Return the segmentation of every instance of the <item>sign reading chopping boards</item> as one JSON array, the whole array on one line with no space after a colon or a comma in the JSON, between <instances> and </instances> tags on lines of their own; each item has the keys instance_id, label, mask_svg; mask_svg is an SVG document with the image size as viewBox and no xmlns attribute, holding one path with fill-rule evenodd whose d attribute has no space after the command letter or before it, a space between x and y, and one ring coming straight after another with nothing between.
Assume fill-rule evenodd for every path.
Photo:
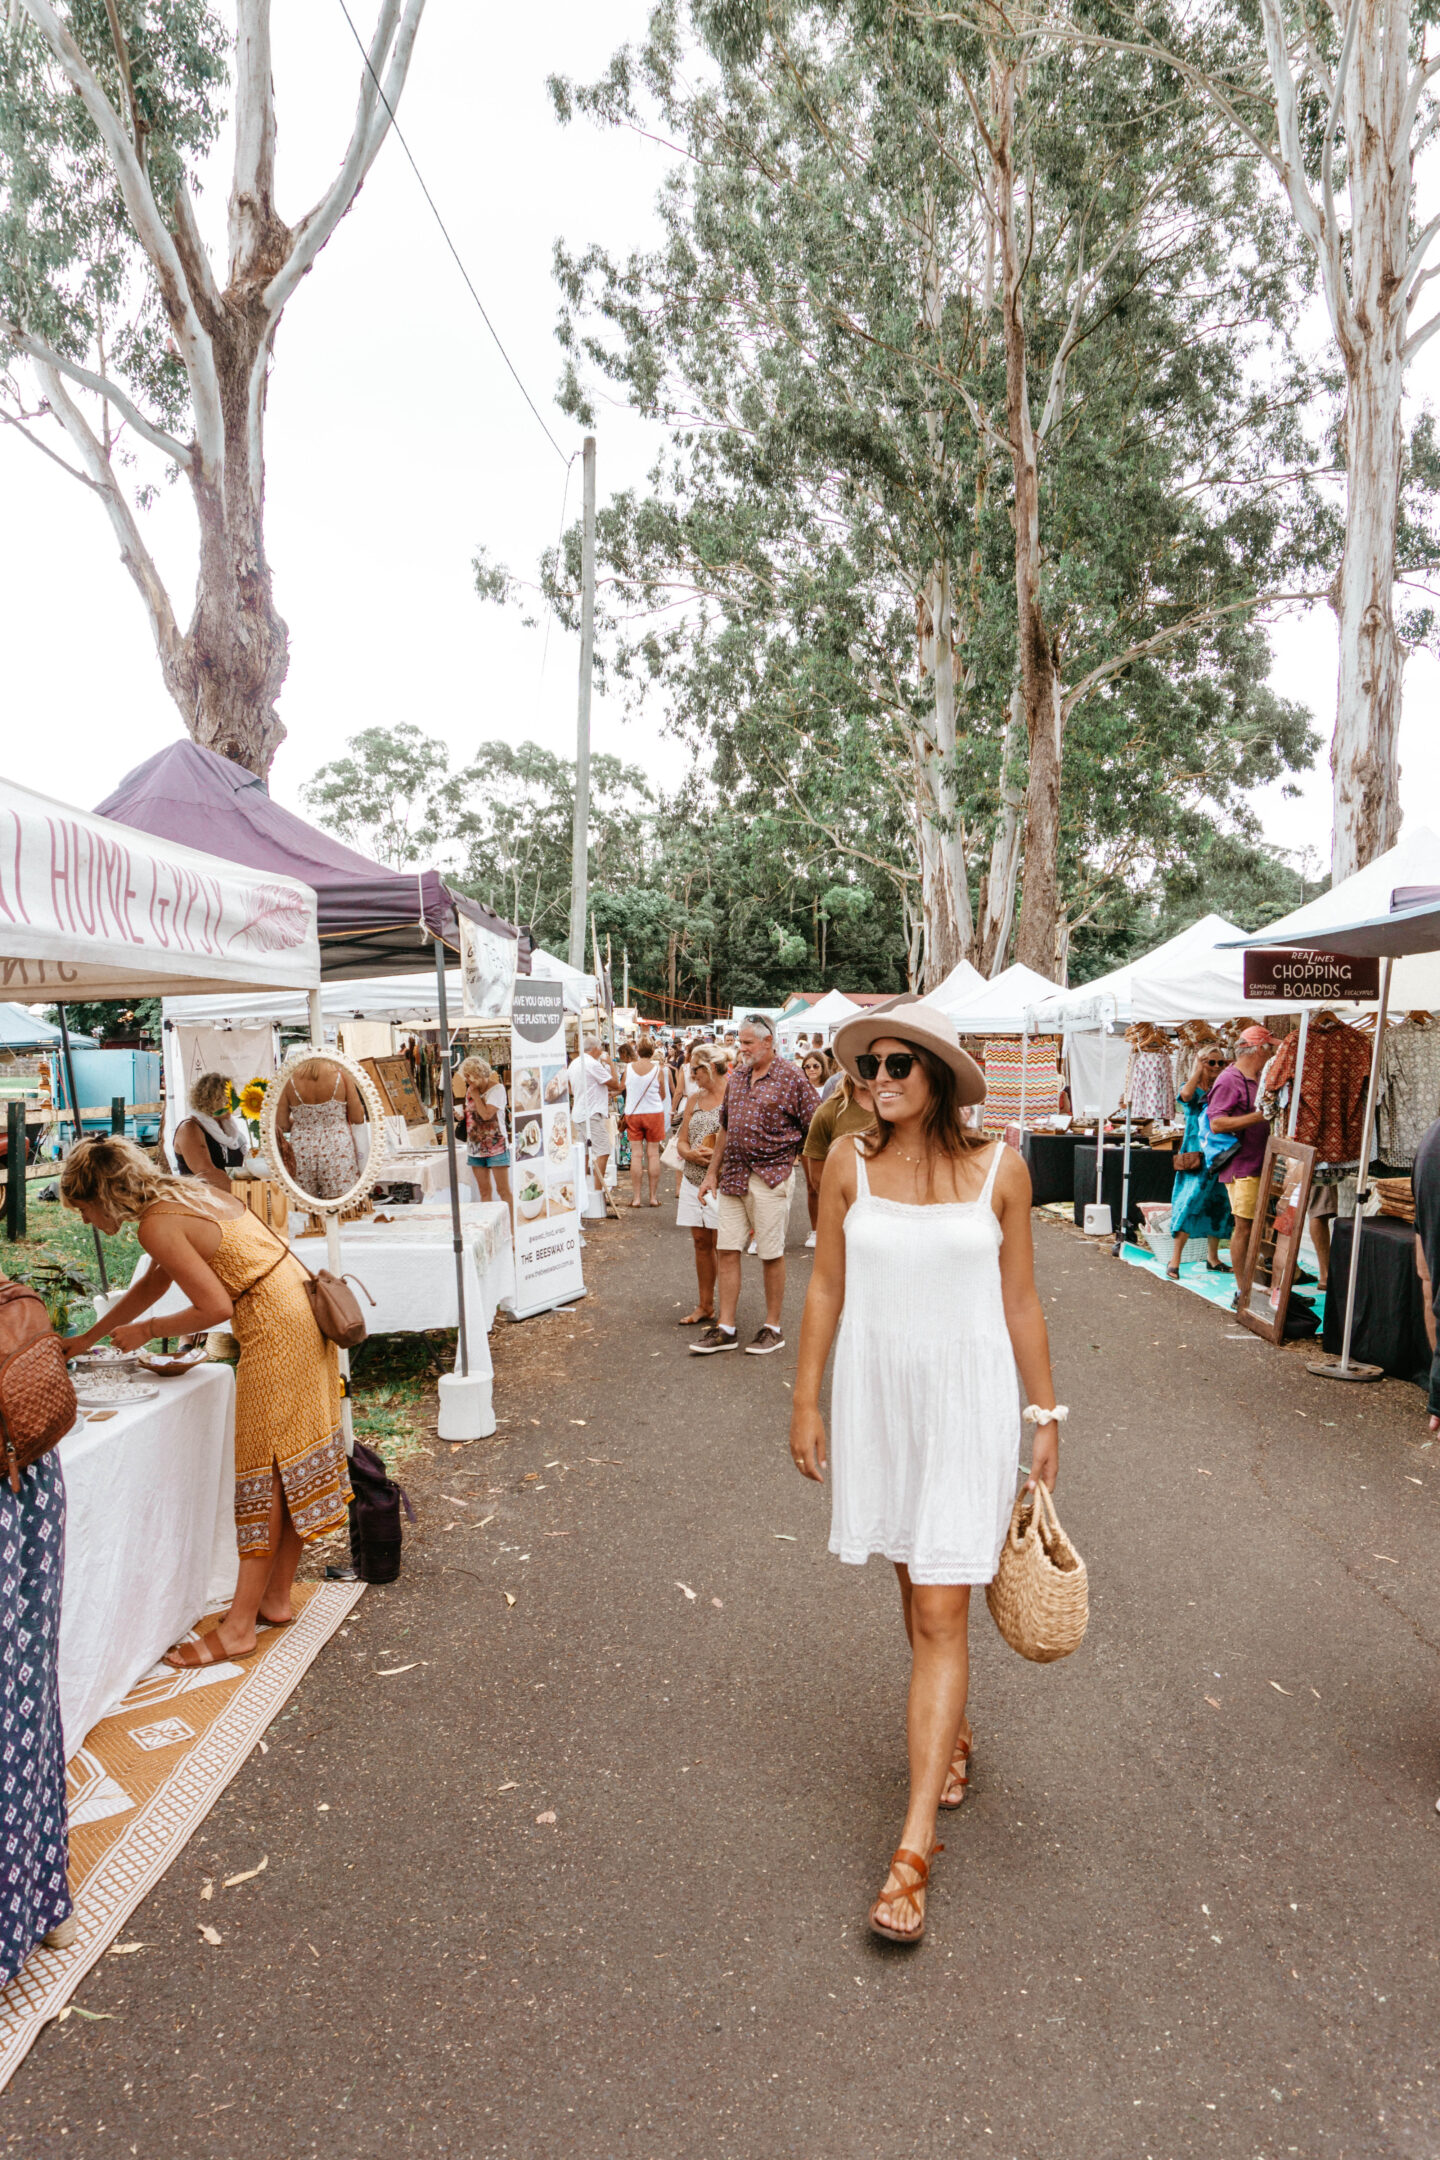
<instances>
[{"instance_id":1,"label":"sign reading chopping boards","mask_svg":"<svg viewBox=\"0 0 1440 2160\"><path fill-rule=\"evenodd\" d=\"M582 1185L572 1127L565 1043L563 989L561 983L517 976L511 1005L511 1109L513 1132L513 1188L515 1196L515 1315L520 1318L564 1304L584 1293L580 1204Z\"/></svg>"},{"instance_id":2,"label":"sign reading chopping boards","mask_svg":"<svg viewBox=\"0 0 1440 2160\"><path fill-rule=\"evenodd\" d=\"M1379 993L1379 959L1314 950L1275 948L1247 948L1244 953L1243 992L1246 1003L1309 1004L1339 1004L1377 1000Z\"/></svg>"}]
</instances>

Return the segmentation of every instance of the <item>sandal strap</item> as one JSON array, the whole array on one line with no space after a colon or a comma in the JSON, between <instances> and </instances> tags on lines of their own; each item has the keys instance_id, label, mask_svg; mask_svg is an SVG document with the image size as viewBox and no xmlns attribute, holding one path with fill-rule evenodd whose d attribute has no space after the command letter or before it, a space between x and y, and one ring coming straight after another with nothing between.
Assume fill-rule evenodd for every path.
<instances>
[{"instance_id":1,"label":"sandal strap","mask_svg":"<svg viewBox=\"0 0 1440 2160\"><path fill-rule=\"evenodd\" d=\"M927 1888L930 1865L926 1858L908 1848L898 1848L892 1858L890 1869L893 1874L903 1865L913 1872L915 1879L909 1883L901 1881L898 1889L892 1892L882 1892L879 1902L893 1907L901 1903L908 1903L922 1925L924 1916L918 1898ZM931 1858L943 1850L943 1845L938 1844L932 1847Z\"/></svg>"}]
</instances>

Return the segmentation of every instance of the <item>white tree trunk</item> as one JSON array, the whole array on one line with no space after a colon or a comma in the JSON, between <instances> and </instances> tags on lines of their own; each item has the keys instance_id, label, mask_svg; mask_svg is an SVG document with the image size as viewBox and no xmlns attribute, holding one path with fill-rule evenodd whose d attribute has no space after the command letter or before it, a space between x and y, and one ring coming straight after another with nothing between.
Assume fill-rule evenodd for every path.
<instances>
[{"instance_id":1,"label":"white tree trunk","mask_svg":"<svg viewBox=\"0 0 1440 2160\"><path fill-rule=\"evenodd\" d=\"M922 899L925 927L925 989L935 988L969 952L974 930L965 860L964 832L955 793L956 703L951 592L948 565L942 563L932 570L924 587L920 628L921 665L933 684L933 730L916 740L917 808L921 843Z\"/></svg>"},{"instance_id":2,"label":"white tree trunk","mask_svg":"<svg viewBox=\"0 0 1440 2160\"><path fill-rule=\"evenodd\" d=\"M1400 824L1398 745L1405 654L1394 621L1395 549L1403 450L1399 340L1393 331L1384 350L1367 338L1347 387L1346 428L1347 497L1345 547L1333 597L1339 632L1337 707L1331 758L1333 781L1332 875L1338 882L1395 844Z\"/></svg>"}]
</instances>

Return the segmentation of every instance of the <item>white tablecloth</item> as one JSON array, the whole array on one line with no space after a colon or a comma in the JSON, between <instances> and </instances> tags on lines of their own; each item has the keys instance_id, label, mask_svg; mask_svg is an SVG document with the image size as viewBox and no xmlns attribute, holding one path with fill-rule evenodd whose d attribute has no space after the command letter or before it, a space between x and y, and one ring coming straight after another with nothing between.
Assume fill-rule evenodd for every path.
<instances>
[{"instance_id":1,"label":"white tablecloth","mask_svg":"<svg viewBox=\"0 0 1440 2160\"><path fill-rule=\"evenodd\" d=\"M158 1384L159 1396L102 1422L79 1425L59 1445L67 1498L65 1561L59 1648L59 1684L67 1759L136 1682L203 1612L229 1599L238 1573L234 1512L234 1373L218 1363Z\"/></svg>"},{"instance_id":2,"label":"white tablecloth","mask_svg":"<svg viewBox=\"0 0 1440 2160\"><path fill-rule=\"evenodd\" d=\"M353 1274L375 1300L373 1308L364 1295L358 1300L370 1335L458 1327L455 1269L449 1208L383 1206L377 1212L388 1220L369 1218L342 1227L340 1272ZM489 1379L493 1370L487 1338L501 1300L514 1294L513 1238L509 1210L500 1202L467 1204L461 1209L470 1374ZM323 1236L292 1239L292 1247L308 1267L317 1270L328 1263L326 1240ZM190 1300L174 1288L151 1311L158 1334L161 1317L184 1309ZM149 1265L143 1257L137 1275Z\"/></svg>"}]
</instances>

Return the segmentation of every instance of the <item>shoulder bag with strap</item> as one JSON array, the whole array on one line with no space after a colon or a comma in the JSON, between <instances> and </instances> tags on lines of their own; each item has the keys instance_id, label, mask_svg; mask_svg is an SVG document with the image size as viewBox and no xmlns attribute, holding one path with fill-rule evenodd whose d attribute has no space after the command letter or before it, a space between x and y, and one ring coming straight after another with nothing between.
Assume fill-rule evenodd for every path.
<instances>
[{"instance_id":1,"label":"shoulder bag with strap","mask_svg":"<svg viewBox=\"0 0 1440 2160\"><path fill-rule=\"evenodd\" d=\"M1208 1101L1199 1121L1199 1134L1205 1165L1208 1170L1217 1171L1224 1167L1238 1151L1243 1135L1236 1133L1215 1133L1211 1127ZM1258 1082L1246 1081L1247 1088L1255 1091L1248 1096L1247 1111L1253 1111L1258 1094Z\"/></svg>"},{"instance_id":2,"label":"shoulder bag with strap","mask_svg":"<svg viewBox=\"0 0 1440 2160\"><path fill-rule=\"evenodd\" d=\"M348 1285L354 1280L374 1308L375 1301L365 1285L352 1275L337 1276L326 1268L314 1272L266 1223L265 1226L283 1247L276 1260L247 1289L234 1294L234 1299L249 1296L288 1258L295 1259L307 1278L305 1288L318 1329L324 1338L342 1348L353 1349L367 1338L367 1327L357 1299Z\"/></svg>"},{"instance_id":3,"label":"shoulder bag with strap","mask_svg":"<svg viewBox=\"0 0 1440 2160\"><path fill-rule=\"evenodd\" d=\"M63 1347L39 1293L23 1283L0 1279L0 1446L13 1492L20 1491L20 1474L52 1450L76 1422L77 1402Z\"/></svg>"}]
</instances>

